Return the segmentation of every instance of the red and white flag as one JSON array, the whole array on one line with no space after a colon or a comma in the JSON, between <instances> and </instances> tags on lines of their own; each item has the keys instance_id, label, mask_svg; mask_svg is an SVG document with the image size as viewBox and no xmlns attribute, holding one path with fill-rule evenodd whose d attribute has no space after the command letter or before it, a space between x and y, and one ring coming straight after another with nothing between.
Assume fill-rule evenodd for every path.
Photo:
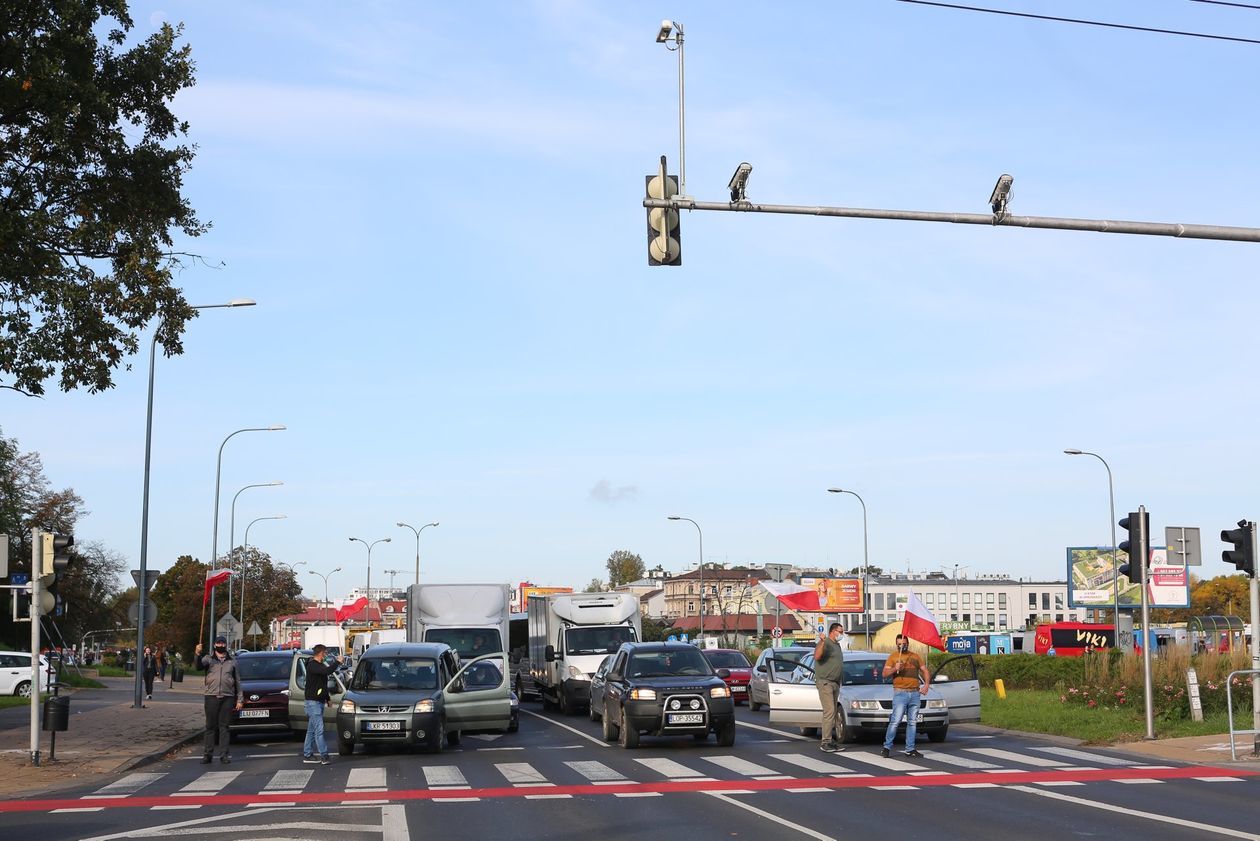
<instances>
[{"instance_id":1,"label":"red and white flag","mask_svg":"<svg viewBox=\"0 0 1260 841\"><path fill-rule=\"evenodd\" d=\"M908 638L943 651L945 650L945 645L940 635L938 626L935 617L930 611L911 590L908 597L903 623L902 633Z\"/></svg>"},{"instance_id":2,"label":"red and white flag","mask_svg":"<svg viewBox=\"0 0 1260 841\"><path fill-rule=\"evenodd\" d=\"M776 582L762 580L759 584L773 595L784 605L792 610L804 612L817 612L821 609L819 597L817 590L810 587L805 587L790 581Z\"/></svg>"},{"instance_id":3,"label":"red and white flag","mask_svg":"<svg viewBox=\"0 0 1260 841\"><path fill-rule=\"evenodd\" d=\"M223 570L213 571L208 570L205 582L203 602L203 606L209 602L212 590L215 586L228 580L234 572L229 569L221 569Z\"/></svg>"},{"instance_id":4,"label":"red and white flag","mask_svg":"<svg viewBox=\"0 0 1260 841\"><path fill-rule=\"evenodd\" d=\"M335 615L335 620L339 623L344 621L355 615L369 605L367 597L361 597L356 600L337 609Z\"/></svg>"}]
</instances>

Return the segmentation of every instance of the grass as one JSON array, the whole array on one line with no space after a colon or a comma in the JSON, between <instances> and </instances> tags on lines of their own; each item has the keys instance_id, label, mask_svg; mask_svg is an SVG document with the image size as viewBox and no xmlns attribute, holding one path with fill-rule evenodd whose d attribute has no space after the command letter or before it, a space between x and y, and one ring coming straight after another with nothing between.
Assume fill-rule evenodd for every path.
<instances>
[{"instance_id":1,"label":"grass","mask_svg":"<svg viewBox=\"0 0 1260 841\"><path fill-rule=\"evenodd\" d=\"M1143 739L1146 732L1143 706L1139 697L1132 708L1091 708L1062 703L1058 691L1029 689L1008 690L1006 699L1000 699L994 689L982 688L982 723L1000 728L1073 737L1091 744L1109 744ZM1159 739L1228 733L1227 715L1223 712L1205 715L1204 721L1198 723L1188 719L1167 720L1155 718L1155 732Z\"/></svg>"},{"instance_id":2,"label":"grass","mask_svg":"<svg viewBox=\"0 0 1260 841\"><path fill-rule=\"evenodd\" d=\"M29 706L30 702L29 698L25 698L12 695L7 696L0 696L0 709L15 707L22 707Z\"/></svg>"},{"instance_id":3,"label":"grass","mask_svg":"<svg viewBox=\"0 0 1260 841\"><path fill-rule=\"evenodd\" d=\"M58 679L61 683L78 688L104 688L104 684L85 676L82 676L71 667L67 667L58 675Z\"/></svg>"},{"instance_id":4,"label":"grass","mask_svg":"<svg viewBox=\"0 0 1260 841\"><path fill-rule=\"evenodd\" d=\"M100 664L96 667L98 676L103 677L131 677L135 673L127 671L123 668L104 664Z\"/></svg>"}]
</instances>

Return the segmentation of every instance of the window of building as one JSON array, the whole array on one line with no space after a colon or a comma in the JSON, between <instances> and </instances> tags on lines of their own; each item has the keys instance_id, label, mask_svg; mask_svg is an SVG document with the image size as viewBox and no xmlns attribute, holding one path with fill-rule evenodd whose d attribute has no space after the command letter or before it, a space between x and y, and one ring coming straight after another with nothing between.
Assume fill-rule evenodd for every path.
<instances>
[{"instance_id":1,"label":"window of building","mask_svg":"<svg viewBox=\"0 0 1260 841\"><path fill-rule=\"evenodd\" d=\"M999 627L1008 627L1008 617L1006 613L1002 613L998 615L998 623Z\"/></svg>"},{"instance_id":2,"label":"window of building","mask_svg":"<svg viewBox=\"0 0 1260 841\"><path fill-rule=\"evenodd\" d=\"M1041 595L1041 608L1043 612L1050 610L1050 594L1047 592L1043 592Z\"/></svg>"},{"instance_id":3,"label":"window of building","mask_svg":"<svg viewBox=\"0 0 1260 841\"><path fill-rule=\"evenodd\" d=\"M951 609L955 609L958 607L958 603L957 594L950 594L949 602Z\"/></svg>"},{"instance_id":4,"label":"window of building","mask_svg":"<svg viewBox=\"0 0 1260 841\"><path fill-rule=\"evenodd\" d=\"M1063 594L1059 593L1054 593L1054 604L1056 610L1061 611L1064 609L1064 598Z\"/></svg>"},{"instance_id":5,"label":"window of building","mask_svg":"<svg viewBox=\"0 0 1260 841\"><path fill-rule=\"evenodd\" d=\"M998 606L1003 609L1007 607L1007 594L1004 592L998 594Z\"/></svg>"},{"instance_id":6,"label":"window of building","mask_svg":"<svg viewBox=\"0 0 1260 841\"><path fill-rule=\"evenodd\" d=\"M988 625L993 626L995 625L995 614L987 614L986 621Z\"/></svg>"},{"instance_id":7,"label":"window of building","mask_svg":"<svg viewBox=\"0 0 1260 841\"><path fill-rule=\"evenodd\" d=\"M691 615L695 610L695 603L689 600L687 603L686 614Z\"/></svg>"},{"instance_id":8,"label":"window of building","mask_svg":"<svg viewBox=\"0 0 1260 841\"><path fill-rule=\"evenodd\" d=\"M993 605L995 600L995 594L992 592L987 592L985 595L985 601L986 605Z\"/></svg>"},{"instance_id":9,"label":"window of building","mask_svg":"<svg viewBox=\"0 0 1260 841\"><path fill-rule=\"evenodd\" d=\"M937 604L943 607L947 604L945 592L940 592L942 593L938 593L937 598L938 599Z\"/></svg>"},{"instance_id":10,"label":"window of building","mask_svg":"<svg viewBox=\"0 0 1260 841\"><path fill-rule=\"evenodd\" d=\"M930 593L925 593L924 598L925 605L930 606L934 604L934 594Z\"/></svg>"},{"instance_id":11,"label":"window of building","mask_svg":"<svg viewBox=\"0 0 1260 841\"><path fill-rule=\"evenodd\" d=\"M971 622L971 615L968 613L963 613L961 619L962 622L969 623Z\"/></svg>"},{"instance_id":12,"label":"window of building","mask_svg":"<svg viewBox=\"0 0 1260 841\"><path fill-rule=\"evenodd\" d=\"M885 593L875 593L872 595L873 603L873 609L878 610L883 610L885 606Z\"/></svg>"},{"instance_id":13,"label":"window of building","mask_svg":"<svg viewBox=\"0 0 1260 841\"><path fill-rule=\"evenodd\" d=\"M1035 592L1029 592L1028 597L1029 607L1035 609L1037 605L1036 594Z\"/></svg>"},{"instance_id":14,"label":"window of building","mask_svg":"<svg viewBox=\"0 0 1260 841\"><path fill-rule=\"evenodd\" d=\"M970 607L971 603L971 593L962 593L962 603L963 607Z\"/></svg>"}]
</instances>

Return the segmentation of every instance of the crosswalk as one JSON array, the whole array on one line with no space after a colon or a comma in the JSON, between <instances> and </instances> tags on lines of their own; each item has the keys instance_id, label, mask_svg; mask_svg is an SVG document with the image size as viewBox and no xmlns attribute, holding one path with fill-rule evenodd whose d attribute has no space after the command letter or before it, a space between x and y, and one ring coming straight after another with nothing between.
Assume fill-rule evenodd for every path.
<instances>
[{"instance_id":1,"label":"crosswalk","mask_svg":"<svg viewBox=\"0 0 1260 841\"><path fill-rule=\"evenodd\" d=\"M532 799L572 798L570 793L547 793L546 789L580 786L614 786L624 790L609 792L615 797L662 796L659 791L633 791L634 786L658 783L708 783L738 780L777 781L895 777L887 787L870 778L870 789L906 790L916 788L908 778L965 775L956 785L969 788L1001 786L1001 775L1021 772L1126 770L1130 778L1111 781L1129 784L1160 784L1159 778L1132 775L1131 771L1168 769L1173 766L1133 764L1130 760L1090 751L1045 745L1022 752L982 747L927 752L922 758L884 757L874 750L856 748L837 754L820 755L787 751L758 754L756 762L729 754L710 755L658 756L625 755L617 768L605 761L564 759L564 754L530 755L530 762L431 764L398 770L343 762L319 769L205 771L192 779L166 772L132 773L82 797L82 805L57 811L98 811L92 802L136 797L179 798L224 795L300 795L307 792L344 792L357 798L345 802L370 803L361 793L430 788L433 802L466 802L478 800L475 789L528 788L520 795ZM175 802L148 807L155 809L196 809L202 807ZM782 787L789 792L830 791L826 786ZM1217 774L1200 778L1210 782L1243 780ZM1072 781L1050 780L1035 785L1072 785ZM994 782L984 782L982 775L992 775Z\"/></svg>"}]
</instances>

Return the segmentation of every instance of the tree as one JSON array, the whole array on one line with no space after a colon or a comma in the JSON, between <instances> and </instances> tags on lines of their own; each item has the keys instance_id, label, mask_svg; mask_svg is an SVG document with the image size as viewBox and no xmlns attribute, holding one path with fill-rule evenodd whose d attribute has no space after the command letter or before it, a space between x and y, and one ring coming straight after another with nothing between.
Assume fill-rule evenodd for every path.
<instances>
[{"instance_id":1,"label":"tree","mask_svg":"<svg viewBox=\"0 0 1260 841\"><path fill-rule=\"evenodd\" d=\"M157 610L157 620L146 632L146 638L152 639L157 645L182 653L186 662L191 662L194 646L199 640L203 607L204 587L208 566L184 554L168 569L159 576L150 594L151 599Z\"/></svg>"},{"instance_id":2,"label":"tree","mask_svg":"<svg viewBox=\"0 0 1260 841\"><path fill-rule=\"evenodd\" d=\"M139 347L136 330L157 316L157 336L167 354L180 353L184 323L196 314L172 282L173 273L189 255L175 250L172 233L194 238L206 230L180 192L195 149L179 141L189 130L168 108L175 95L195 83L190 47L177 45L183 29L165 24L146 40L128 48L123 46L133 25L125 0L25 0L3 4L0 18L0 243L0 373L10 380L0 386L42 395L45 382L59 373L59 386L65 392L84 385L93 393L113 386L113 370Z\"/></svg>"},{"instance_id":3,"label":"tree","mask_svg":"<svg viewBox=\"0 0 1260 841\"><path fill-rule=\"evenodd\" d=\"M597 578L593 578L582 592L588 593L599 592L604 592L606 588L603 582Z\"/></svg>"},{"instance_id":4,"label":"tree","mask_svg":"<svg viewBox=\"0 0 1260 841\"><path fill-rule=\"evenodd\" d=\"M645 573L645 564L640 556L626 550L615 550L606 561L606 567L608 574L609 589L644 578Z\"/></svg>"},{"instance_id":5,"label":"tree","mask_svg":"<svg viewBox=\"0 0 1260 841\"><path fill-rule=\"evenodd\" d=\"M234 609L242 625L242 633L246 636L252 623L256 621L264 633L268 633L271 620L277 616L299 612L301 605L301 588L291 570L277 567L273 564L270 555L254 547L236 547L226 556L225 563L238 573L231 581L237 595ZM244 587L244 610L240 606L242 583ZM245 636L245 640L252 646L254 641Z\"/></svg>"}]
</instances>

